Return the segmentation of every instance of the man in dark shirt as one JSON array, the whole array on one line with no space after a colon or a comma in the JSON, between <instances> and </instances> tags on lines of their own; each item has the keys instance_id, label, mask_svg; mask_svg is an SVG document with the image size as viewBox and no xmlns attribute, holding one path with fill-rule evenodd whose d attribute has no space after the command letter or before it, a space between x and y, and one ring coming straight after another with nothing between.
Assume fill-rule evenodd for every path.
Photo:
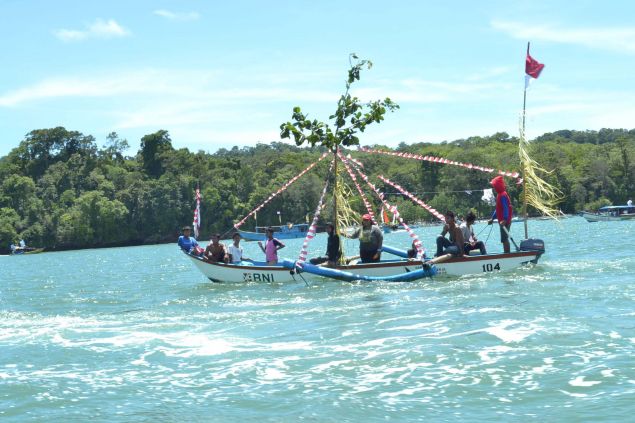
<instances>
[{"instance_id":1,"label":"man in dark shirt","mask_svg":"<svg viewBox=\"0 0 635 423\"><path fill-rule=\"evenodd\" d=\"M328 235L327 248L326 257L317 257L310 260L310 263L315 265L320 264L326 262L328 267L335 267L341 255L340 242L339 236L335 233L335 229L333 223L328 223L326 226L326 231Z\"/></svg>"}]
</instances>

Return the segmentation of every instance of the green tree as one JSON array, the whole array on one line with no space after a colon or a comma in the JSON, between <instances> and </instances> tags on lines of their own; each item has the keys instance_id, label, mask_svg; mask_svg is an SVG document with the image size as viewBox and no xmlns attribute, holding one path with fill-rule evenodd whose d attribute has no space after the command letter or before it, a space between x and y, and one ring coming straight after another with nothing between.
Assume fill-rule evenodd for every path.
<instances>
[{"instance_id":1,"label":"green tree","mask_svg":"<svg viewBox=\"0 0 635 423\"><path fill-rule=\"evenodd\" d=\"M0 251L5 252L9 252L9 245L15 243L18 239L18 234L15 228L20 218L18 214L13 208L4 207L0 209Z\"/></svg>"},{"instance_id":2,"label":"green tree","mask_svg":"<svg viewBox=\"0 0 635 423\"><path fill-rule=\"evenodd\" d=\"M152 134L146 135L141 139L141 149L139 153L143 164L143 168L148 175L153 178L158 178L164 173L164 166L163 161L173 150L171 140L167 130L160 130Z\"/></svg>"},{"instance_id":3,"label":"green tree","mask_svg":"<svg viewBox=\"0 0 635 423\"><path fill-rule=\"evenodd\" d=\"M358 132L364 132L367 126L373 123L378 123L382 121L387 110L393 111L400 107L388 98L364 104L356 97L352 96L349 91L353 83L359 80L361 72L364 67L371 69L372 62L365 60L359 60L355 54L351 54L349 60L351 65L346 83L346 91L339 99L335 113L328 118L334 120L334 129L322 122L308 119L307 115L303 114L300 107L294 107L292 116L293 122L287 122L280 126L281 138L293 138L297 146L307 143L312 146L321 145L333 151L340 145L349 146L359 145Z\"/></svg>"}]
</instances>

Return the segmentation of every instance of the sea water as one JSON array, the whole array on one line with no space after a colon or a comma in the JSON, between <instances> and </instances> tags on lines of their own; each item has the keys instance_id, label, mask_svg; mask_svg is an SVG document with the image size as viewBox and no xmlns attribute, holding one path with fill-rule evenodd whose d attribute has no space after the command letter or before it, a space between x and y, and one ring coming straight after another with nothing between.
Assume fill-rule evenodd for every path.
<instances>
[{"instance_id":1,"label":"sea water","mask_svg":"<svg viewBox=\"0 0 635 423\"><path fill-rule=\"evenodd\" d=\"M536 267L509 272L424 280L412 283L369 283L323 282L219 284L208 281L174 245L85 250L0 258L0 421L154 422L159 421L262 422L512 421L595 422L632 421L635 411L635 222L588 223L577 217L560 221L529 221L530 236L545 240L547 251ZM490 251L501 251L497 229L478 224L476 228ZM433 247L440 226L416 229L427 248ZM405 248L410 244L407 232L387 234L384 243ZM303 240L287 240L279 255L295 259ZM311 243L312 253L323 254L327 246L323 233ZM244 243L246 257L263 258L256 243ZM512 235L517 242L523 238L522 224L514 224ZM348 254L356 255L356 241L345 241Z\"/></svg>"}]
</instances>

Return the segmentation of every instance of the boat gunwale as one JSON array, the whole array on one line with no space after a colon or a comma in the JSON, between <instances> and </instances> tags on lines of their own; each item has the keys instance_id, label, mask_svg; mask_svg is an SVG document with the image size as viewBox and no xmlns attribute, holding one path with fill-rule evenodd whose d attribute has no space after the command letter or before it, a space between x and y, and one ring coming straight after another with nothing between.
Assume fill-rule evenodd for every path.
<instances>
[{"instance_id":1,"label":"boat gunwale","mask_svg":"<svg viewBox=\"0 0 635 423\"><path fill-rule=\"evenodd\" d=\"M442 264L493 260L509 258L522 257L539 256L543 253L539 251L518 251L508 253L477 255L466 255L462 257L454 257L444 262ZM336 266L335 269L342 270L351 270L358 269L399 267L405 265L420 266L424 263L420 260L393 260L389 261L382 261L378 262L343 265ZM207 264L229 269L259 270L276 271L291 271L281 265L270 266L254 265L246 265L218 262L211 262L203 258L185 252L183 253L195 260Z\"/></svg>"}]
</instances>

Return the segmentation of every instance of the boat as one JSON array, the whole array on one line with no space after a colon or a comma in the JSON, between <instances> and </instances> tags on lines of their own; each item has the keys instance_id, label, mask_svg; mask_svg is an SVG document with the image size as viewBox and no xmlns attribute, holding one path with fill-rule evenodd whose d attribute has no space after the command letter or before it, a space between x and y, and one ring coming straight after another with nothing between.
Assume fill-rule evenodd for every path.
<instances>
[{"instance_id":1,"label":"boat","mask_svg":"<svg viewBox=\"0 0 635 423\"><path fill-rule=\"evenodd\" d=\"M308 265L304 264L303 268L298 268L293 260L283 260L277 265L271 266L261 261L244 261L239 264L230 264L211 262L192 254L184 252L203 275L213 282L234 283L254 282L273 283L299 282L304 280L315 281L337 280L358 281L388 281L392 278L397 281L408 281L408 274L423 269L427 260L405 260L406 252L395 248L384 246L384 251L398 257L394 259L384 259L376 263L351 263L336 266L333 273L322 274L327 268L313 269L309 272L304 270ZM531 264L536 264L545 250L541 240L524 240L516 252L484 255L477 254L452 259L435 265L434 270L414 279L419 280L425 277L440 276L454 277L468 275L508 271Z\"/></svg>"},{"instance_id":2,"label":"boat","mask_svg":"<svg viewBox=\"0 0 635 423\"><path fill-rule=\"evenodd\" d=\"M304 223L298 224L292 224L290 223L286 225L262 227L264 226L257 226L255 232L237 230L241 237L247 241L264 241L266 238L266 230L271 227L274 231L274 237L278 239L289 239L302 238L306 236L310 225Z\"/></svg>"},{"instance_id":3,"label":"boat","mask_svg":"<svg viewBox=\"0 0 635 423\"><path fill-rule=\"evenodd\" d=\"M32 254L36 254L40 253L44 251L44 248L25 247L23 248L17 248L11 252L11 255L19 255Z\"/></svg>"},{"instance_id":4,"label":"boat","mask_svg":"<svg viewBox=\"0 0 635 423\"><path fill-rule=\"evenodd\" d=\"M579 215L584 218L589 222L612 221L631 220L635 220L635 206L623 205L621 206L606 206L599 209L596 213L585 211L580 212Z\"/></svg>"},{"instance_id":5,"label":"boat","mask_svg":"<svg viewBox=\"0 0 635 423\"><path fill-rule=\"evenodd\" d=\"M281 138L293 138L297 146L307 142L314 146L318 140L327 150L318 159L288 181L245 216L234 224L234 228L247 240L264 240L264 231L244 232L239 228L291 185L328 156L333 158L324 178L324 187L310 225L277 226L276 238L306 236L297 260L281 259L274 266L261 261L243 261L238 264L230 264L210 262L200 257L186 253L195 266L209 279L215 282L239 283L248 282L282 283L302 280L381 281L414 281L438 275L457 276L507 271L532 263L536 264L545 251L544 241L537 239L530 239L527 234L527 223L525 219L525 238L518 247L510 236L516 248L514 252L456 257L449 255L431 259L426 257L424 248L418 236L399 214L396 205L391 205L377 186L368 179L363 162L341 151L341 146L357 145L355 134L360 128L356 126L341 129L342 120L337 123L337 128L333 133L324 122L308 121L297 106L292 117L296 122L281 125ZM361 210L353 210L349 202L353 189L347 187L350 182L354 185L365 209L364 215L369 215L375 223L389 224L387 212L393 213L392 225L401 225L410 237L408 244L411 253L381 244L385 252L379 261L367 263L345 260L344 250L335 267L322 267L308 262L308 244L314 239L321 211L326 207L325 196L332 182L333 212L331 218L335 225L335 234L339 237L344 229L355 224ZM550 193L548 184L538 178L534 171L535 162L530 162L526 152L523 123L519 145L523 174L464 163L437 157L360 148L357 153L382 154L463 167L472 171L479 171L516 179L524 188L524 215L526 219L528 202L539 210L552 211L539 201L537 192L526 189L539 179L542 193ZM441 221L446 220L442 214L382 175L374 175L380 180L396 189ZM335 116L343 116L350 113L348 102L340 101ZM347 84L347 92L359 71L362 61L352 67ZM360 185L361 180L375 196L374 205L367 197ZM388 99L373 106L384 105L377 110L393 109L396 107ZM383 115L369 114L377 119L364 122L364 127L369 123L382 121ZM381 205L380 220L373 217ZM396 258L387 258L389 252Z\"/></svg>"}]
</instances>

